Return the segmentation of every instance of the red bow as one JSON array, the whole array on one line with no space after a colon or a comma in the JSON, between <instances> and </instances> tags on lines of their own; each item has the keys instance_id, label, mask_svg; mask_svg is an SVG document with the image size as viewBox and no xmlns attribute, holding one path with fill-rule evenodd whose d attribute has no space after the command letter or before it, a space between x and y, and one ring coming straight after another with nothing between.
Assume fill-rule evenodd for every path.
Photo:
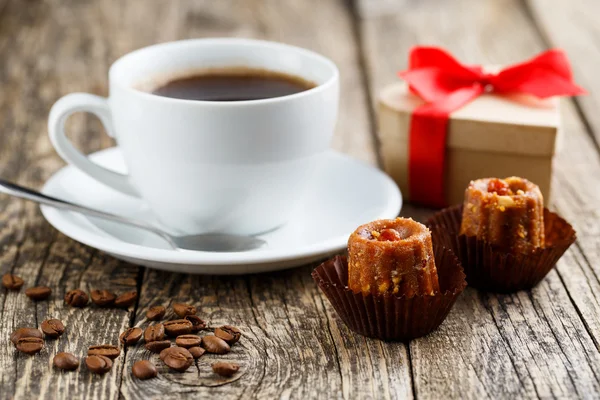
<instances>
[{"instance_id":1,"label":"red bow","mask_svg":"<svg viewBox=\"0 0 600 400\"><path fill-rule=\"evenodd\" d=\"M399 76L409 84L411 90L427 102L413 111L409 138L409 184L411 201L442 208L445 204L443 173L445 157L447 126L450 113L457 110L485 92L506 93L525 93L541 98L556 96L572 96L586 93L573 82L569 63L564 53L559 50L549 50L530 60L506 68L497 73L486 73L481 66L464 66L443 49L432 47L416 47L411 50L408 70L399 72Z\"/></svg>"}]
</instances>

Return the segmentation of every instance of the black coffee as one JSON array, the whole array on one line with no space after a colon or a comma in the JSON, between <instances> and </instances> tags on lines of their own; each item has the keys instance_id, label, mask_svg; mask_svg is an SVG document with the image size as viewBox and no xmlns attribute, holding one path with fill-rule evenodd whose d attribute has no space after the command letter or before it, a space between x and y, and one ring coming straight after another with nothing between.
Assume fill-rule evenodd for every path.
<instances>
[{"instance_id":1,"label":"black coffee","mask_svg":"<svg viewBox=\"0 0 600 400\"><path fill-rule=\"evenodd\" d=\"M279 97L297 93L314 88L315 84L296 76L272 71L256 69L224 69L200 72L195 75L175 79L152 91L152 93L161 96L180 99L212 101L237 101L256 100Z\"/></svg>"}]
</instances>

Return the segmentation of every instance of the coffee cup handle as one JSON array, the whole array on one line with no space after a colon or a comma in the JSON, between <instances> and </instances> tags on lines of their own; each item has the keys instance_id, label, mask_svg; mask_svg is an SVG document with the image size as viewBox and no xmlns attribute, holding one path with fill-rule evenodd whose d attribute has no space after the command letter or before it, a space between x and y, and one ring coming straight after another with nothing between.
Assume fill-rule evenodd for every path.
<instances>
[{"instance_id":1,"label":"coffee cup handle","mask_svg":"<svg viewBox=\"0 0 600 400\"><path fill-rule=\"evenodd\" d=\"M72 93L61 98L53 105L49 115L48 128L50 139L58 154L66 161L96 180L118 191L131 196L140 197L136 189L131 185L128 175L115 172L100 166L93 162L89 158L74 147L65 134L65 122L70 115L77 112L88 112L98 116L110 137L114 137L114 129L110 110L106 98L84 93Z\"/></svg>"}]
</instances>

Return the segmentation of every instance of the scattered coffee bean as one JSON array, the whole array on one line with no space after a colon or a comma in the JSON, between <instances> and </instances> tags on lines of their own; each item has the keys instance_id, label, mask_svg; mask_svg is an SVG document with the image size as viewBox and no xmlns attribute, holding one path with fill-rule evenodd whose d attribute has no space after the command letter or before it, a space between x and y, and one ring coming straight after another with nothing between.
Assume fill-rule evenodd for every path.
<instances>
[{"instance_id":1,"label":"scattered coffee bean","mask_svg":"<svg viewBox=\"0 0 600 400\"><path fill-rule=\"evenodd\" d=\"M206 328L206 322L195 315L188 315L184 318L192 323L192 332L197 332Z\"/></svg>"},{"instance_id":2,"label":"scattered coffee bean","mask_svg":"<svg viewBox=\"0 0 600 400\"><path fill-rule=\"evenodd\" d=\"M146 314L147 319L152 321L156 321L161 320L164 316L166 312L166 308L162 306L154 306L149 309Z\"/></svg>"},{"instance_id":3,"label":"scattered coffee bean","mask_svg":"<svg viewBox=\"0 0 600 400\"><path fill-rule=\"evenodd\" d=\"M96 345L88 347L88 356L95 355L99 355L107 357L111 359L116 359L120 354L120 349L116 346L108 344L102 344L100 345Z\"/></svg>"},{"instance_id":4,"label":"scattered coffee bean","mask_svg":"<svg viewBox=\"0 0 600 400\"><path fill-rule=\"evenodd\" d=\"M156 368L154 364L147 360L140 360L133 364L132 370L132 374L137 378L143 380L150 379L156 377L158 373Z\"/></svg>"},{"instance_id":5,"label":"scattered coffee bean","mask_svg":"<svg viewBox=\"0 0 600 400\"><path fill-rule=\"evenodd\" d=\"M227 325L220 327L215 329L214 335L222 339L231 345L239 341L241 337L241 331L235 327Z\"/></svg>"},{"instance_id":6,"label":"scattered coffee bean","mask_svg":"<svg viewBox=\"0 0 600 400\"><path fill-rule=\"evenodd\" d=\"M192 355L194 359L196 359L202 356L206 351L205 349L201 347L196 346L194 347L188 348L188 350Z\"/></svg>"},{"instance_id":7,"label":"scattered coffee bean","mask_svg":"<svg viewBox=\"0 0 600 400\"><path fill-rule=\"evenodd\" d=\"M15 346L16 346L18 340L23 338L30 337L42 339L43 338L42 331L41 333L38 329L32 328L20 328L16 330L11 334L10 339Z\"/></svg>"},{"instance_id":8,"label":"scattered coffee bean","mask_svg":"<svg viewBox=\"0 0 600 400\"><path fill-rule=\"evenodd\" d=\"M176 371L182 372L188 369L192 364L194 359L188 350L184 348L180 347L173 347L165 353L163 361L167 366Z\"/></svg>"},{"instance_id":9,"label":"scattered coffee bean","mask_svg":"<svg viewBox=\"0 0 600 400\"><path fill-rule=\"evenodd\" d=\"M35 337L23 337L18 340L16 346L17 350L24 353L31 355L39 352L43 347L44 342L42 339Z\"/></svg>"},{"instance_id":10,"label":"scattered coffee bean","mask_svg":"<svg viewBox=\"0 0 600 400\"><path fill-rule=\"evenodd\" d=\"M120 335L120 341L125 345L131 345L136 343L141 339L143 332L141 328L137 327L131 327L133 328L129 328Z\"/></svg>"},{"instance_id":11,"label":"scattered coffee bean","mask_svg":"<svg viewBox=\"0 0 600 400\"><path fill-rule=\"evenodd\" d=\"M198 312L197 311L196 307L193 306L188 304L180 303L174 303L173 306L173 310L175 314L182 318L183 318L188 315L194 315Z\"/></svg>"},{"instance_id":12,"label":"scattered coffee bean","mask_svg":"<svg viewBox=\"0 0 600 400\"><path fill-rule=\"evenodd\" d=\"M159 341L155 341L149 342L145 344L145 348L150 351L156 353L161 353L162 351L171 347L171 342L168 340L163 340Z\"/></svg>"},{"instance_id":13,"label":"scattered coffee bean","mask_svg":"<svg viewBox=\"0 0 600 400\"><path fill-rule=\"evenodd\" d=\"M91 298L93 303L100 307L110 307L115 304L116 295L108 290L92 290L90 293Z\"/></svg>"},{"instance_id":14,"label":"scattered coffee bean","mask_svg":"<svg viewBox=\"0 0 600 400\"><path fill-rule=\"evenodd\" d=\"M165 335L165 329L163 325L163 324L158 323L160 324L155 324L147 327L144 333L144 339L146 343L149 343L153 341L160 341L164 339Z\"/></svg>"},{"instance_id":15,"label":"scattered coffee bean","mask_svg":"<svg viewBox=\"0 0 600 400\"><path fill-rule=\"evenodd\" d=\"M137 298L137 291L132 291L123 294L119 296L115 299L114 305L117 307L122 308L127 308L134 304L136 302Z\"/></svg>"},{"instance_id":16,"label":"scattered coffee bean","mask_svg":"<svg viewBox=\"0 0 600 400\"><path fill-rule=\"evenodd\" d=\"M87 304L89 299L87 294L82 290L77 289L69 291L65 294L64 299L65 303L73 307L85 307Z\"/></svg>"},{"instance_id":17,"label":"scattered coffee bean","mask_svg":"<svg viewBox=\"0 0 600 400\"><path fill-rule=\"evenodd\" d=\"M60 320L56 319L49 319L44 321L43 321L41 325L41 329L45 335L52 338L56 338L60 336L64 333L65 329L64 324Z\"/></svg>"},{"instance_id":18,"label":"scattered coffee bean","mask_svg":"<svg viewBox=\"0 0 600 400\"><path fill-rule=\"evenodd\" d=\"M220 361L212 364L212 368L213 372L221 376L228 377L230 377L239 371L239 365L234 363Z\"/></svg>"},{"instance_id":19,"label":"scattered coffee bean","mask_svg":"<svg viewBox=\"0 0 600 400\"><path fill-rule=\"evenodd\" d=\"M24 283L23 279L18 276L8 273L2 276L2 284L6 289L11 290L18 290L22 287Z\"/></svg>"},{"instance_id":20,"label":"scattered coffee bean","mask_svg":"<svg viewBox=\"0 0 600 400\"><path fill-rule=\"evenodd\" d=\"M35 287L29 288L25 290L25 294L31 299L35 301L39 301L47 299L50 295L52 291L50 287L44 286L37 286L39 287Z\"/></svg>"},{"instance_id":21,"label":"scattered coffee bean","mask_svg":"<svg viewBox=\"0 0 600 400\"><path fill-rule=\"evenodd\" d=\"M230 350L230 346L222 339L216 336L211 335L202 337L202 346L207 352L217 354L227 354Z\"/></svg>"},{"instance_id":22,"label":"scattered coffee bean","mask_svg":"<svg viewBox=\"0 0 600 400\"><path fill-rule=\"evenodd\" d=\"M168 321L164 323L164 328L168 336L174 337L185 334L191 333L192 329L192 323L185 319L174 320Z\"/></svg>"},{"instance_id":23,"label":"scattered coffee bean","mask_svg":"<svg viewBox=\"0 0 600 400\"><path fill-rule=\"evenodd\" d=\"M85 360L86 365L89 370L94 373L99 374L103 374L109 371L112 367L113 363L111 359L102 355L89 355Z\"/></svg>"},{"instance_id":24,"label":"scattered coffee bean","mask_svg":"<svg viewBox=\"0 0 600 400\"><path fill-rule=\"evenodd\" d=\"M200 336L189 334L184 334L186 335L181 335L176 338L176 345L181 347L188 348L198 346L200 346L202 340Z\"/></svg>"},{"instance_id":25,"label":"scattered coffee bean","mask_svg":"<svg viewBox=\"0 0 600 400\"><path fill-rule=\"evenodd\" d=\"M63 352L59 352L54 356L53 361L54 366L59 369L71 371L77 369L79 366L79 360L77 357L70 353Z\"/></svg>"}]
</instances>

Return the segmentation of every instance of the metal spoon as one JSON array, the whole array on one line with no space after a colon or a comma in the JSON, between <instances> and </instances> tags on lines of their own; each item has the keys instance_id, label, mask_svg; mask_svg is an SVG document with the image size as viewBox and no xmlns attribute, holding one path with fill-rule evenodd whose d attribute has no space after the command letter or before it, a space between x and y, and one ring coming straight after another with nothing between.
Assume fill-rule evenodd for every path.
<instances>
[{"instance_id":1,"label":"metal spoon","mask_svg":"<svg viewBox=\"0 0 600 400\"><path fill-rule=\"evenodd\" d=\"M149 231L161 237L174 249L182 249L198 251L221 252L238 252L251 250L264 246L267 241L251 236L247 236L215 233L181 236L176 236L170 235L154 226L145 222L131 219L124 217L89 208L63 200L52 197L22 186L0 179L0 192L57 208L81 213L129 225Z\"/></svg>"}]
</instances>

